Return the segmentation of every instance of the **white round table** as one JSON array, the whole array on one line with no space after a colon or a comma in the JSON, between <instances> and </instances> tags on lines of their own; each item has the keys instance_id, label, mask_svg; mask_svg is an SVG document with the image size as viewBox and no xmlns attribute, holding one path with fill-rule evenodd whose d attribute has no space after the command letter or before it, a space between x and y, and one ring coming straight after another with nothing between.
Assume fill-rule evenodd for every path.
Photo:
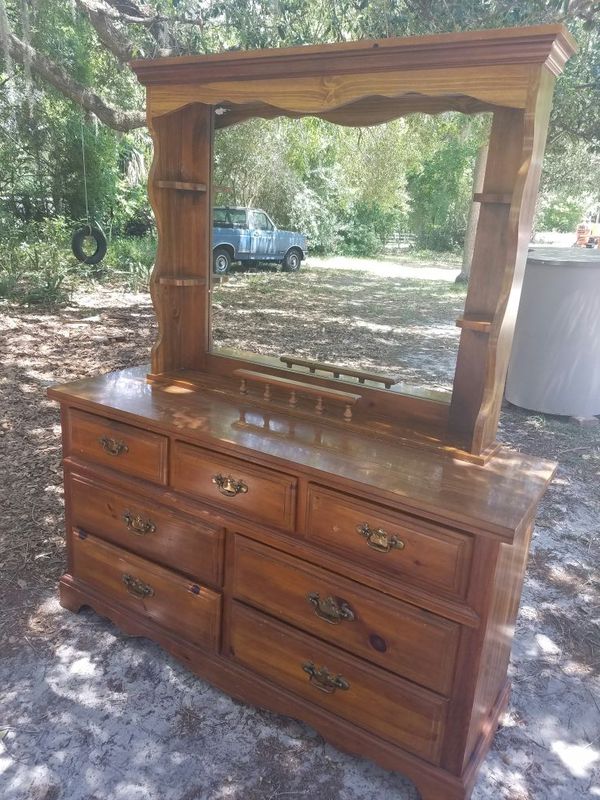
<instances>
[{"instance_id":1,"label":"white round table","mask_svg":"<svg viewBox=\"0 0 600 800\"><path fill-rule=\"evenodd\" d=\"M600 249L570 248L536 248L529 251L506 386L506 399L517 406L546 413L582 417L590 417L600 414Z\"/></svg>"}]
</instances>

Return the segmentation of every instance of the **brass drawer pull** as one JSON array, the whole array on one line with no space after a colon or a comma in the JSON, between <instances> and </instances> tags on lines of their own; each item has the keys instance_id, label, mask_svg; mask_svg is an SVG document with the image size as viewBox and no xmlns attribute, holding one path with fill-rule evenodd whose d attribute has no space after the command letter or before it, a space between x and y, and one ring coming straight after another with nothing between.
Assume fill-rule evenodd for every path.
<instances>
[{"instance_id":1,"label":"brass drawer pull","mask_svg":"<svg viewBox=\"0 0 600 800\"><path fill-rule=\"evenodd\" d=\"M127 588L128 593L139 599L144 599L148 597L152 597L154 594L153 588L139 579L127 574L122 574L122 582Z\"/></svg>"},{"instance_id":2,"label":"brass drawer pull","mask_svg":"<svg viewBox=\"0 0 600 800\"><path fill-rule=\"evenodd\" d=\"M124 442L104 435L99 440L99 442L106 453L115 456L119 456L128 452L128 445Z\"/></svg>"},{"instance_id":3,"label":"brass drawer pull","mask_svg":"<svg viewBox=\"0 0 600 800\"><path fill-rule=\"evenodd\" d=\"M122 518L128 529L133 533L137 535L146 535L156 532L156 524L149 519L144 520L139 514L134 514L128 510L123 513Z\"/></svg>"},{"instance_id":4,"label":"brass drawer pull","mask_svg":"<svg viewBox=\"0 0 600 800\"><path fill-rule=\"evenodd\" d=\"M351 687L347 680L340 675L335 675L328 670L325 666L318 667L312 662L306 662L302 664L302 668L309 676L309 680L316 689L328 694L333 694L338 689L343 690L347 690Z\"/></svg>"},{"instance_id":5,"label":"brass drawer pull","mask_svg":"<svg viewBox=\"0 0 600 800\"><path fill-rule=\"evenodd\" d=\"M340 624L344 621L353 621L355 618L354 612L346 601L332 596L321 598L317 592L312 592L307 595L307 599L314 608L314 612L316 616L330 624L336 625Z\"/></svg>"},{"instance_id":6,"label":"brass drawer pull","mask_svg":"<svg viewBox=\"0 0 600 800\"><path fill-rule=\"evenodd\" d=\"M248 492L248 486L242 481L237 481L230 475L226 477L219 473L212 477L212 483L216 485L221 494L229 497L233 497L239 494L244 494Z\"/></svg>"},{"instance_id":7,"label":"brass drawer pull","mask_svg":"<svg viewBox=\"0 0 600 800\"><path fill-rule=\"evenodd\" d=\"M358 533L366 539L368 546L382 553L387 553L394 549L401 550L405 548L405 542L393 535L389 535L385 530L381 528L373 529L365 522L358 525L356 529Z\"/></svg>"}]
</instances>

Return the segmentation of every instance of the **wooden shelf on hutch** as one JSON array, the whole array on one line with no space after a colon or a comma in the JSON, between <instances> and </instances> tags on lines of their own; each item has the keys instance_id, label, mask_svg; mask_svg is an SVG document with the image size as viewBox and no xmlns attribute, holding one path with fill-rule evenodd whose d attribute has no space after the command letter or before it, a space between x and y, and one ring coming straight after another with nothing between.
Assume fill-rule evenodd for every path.
<instances>
[{"instance_id":1,"label":"wooden shelf on hutch","mask_svg":"<svg viewBox=\"0 0 600 800\"><path fill-rule=\"evenodd\" d=\"M160 330L150 365L52 388L48 394L62 404L68 565L61 582L61 603L74 611L87 604L131 634L153 638L200 675L240 699L306 720L337 746L409 775L425 800L468 799L508 698L507 666L535 512L555 465L501 449L495 439L555 80L576 47L563 26L548 26L133 62L133 68L147 91L147 116L155 147L149 189L160 235L151 288ZM438 113L450 110L492 114L490 143L476 239L453 387L449 394L385 383L379 376L292 359L254 361L210 350L212 130L253 118L316 116L343 125L375 124L415 112Z\"/></svg>"}]
</instances>

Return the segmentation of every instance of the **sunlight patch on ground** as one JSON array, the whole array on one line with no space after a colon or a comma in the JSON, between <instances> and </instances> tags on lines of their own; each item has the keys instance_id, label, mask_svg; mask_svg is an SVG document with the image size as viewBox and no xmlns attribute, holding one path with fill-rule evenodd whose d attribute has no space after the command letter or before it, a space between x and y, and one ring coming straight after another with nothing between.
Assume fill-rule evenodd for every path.
<instances>
[{"instance_id":1,"label":"sunlight patch on ground","mask_svg":"<svg viewBox=\"0 0 600 800\"><path fill-rule=\"evenodd\" d=\"M390 263L375 259L359 258L353 258L345 256L336 256L327 258L310 257L308 266L320 269L338 269L368 272L381 277L410 278L420 280L439 280L453 283L460 272L456 266L447 267L433 266L415 266L404 263L400 260L396 263Z\"/></svg>"},{"instance_id":2,"label":"sunlight patch on ground","mask_svg":"<svg viewBox=\"0 0 600 800\"><path fill-rule=\"evenodd\" d=\"M552 750L561 760L565 766L574 777L581 778L589 777L591 767L600 759L600 752L590 746L590 744L584 745L577 745L558 740L552 744Z\"/></svg>"}]
</instances>

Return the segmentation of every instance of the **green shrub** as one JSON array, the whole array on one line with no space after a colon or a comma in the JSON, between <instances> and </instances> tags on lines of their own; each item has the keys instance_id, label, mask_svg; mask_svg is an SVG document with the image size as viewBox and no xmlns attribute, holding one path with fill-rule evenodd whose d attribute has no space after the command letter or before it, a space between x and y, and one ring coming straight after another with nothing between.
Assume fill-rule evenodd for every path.
<instances>
[{"instance_id":1,"label":"green shrub","mask_svg":"<svg viewBox=\"0 0 600 800\"><path fill-rule=\"evenodd\" d=\"M387 209L375 202L361 201L353 203L345 214L340 231L340 249L343 254L362 257L375 257L382 251L386 240L399 227L401 218L400 212L394 209Z\"/></svg>"},{"instance_id":2,"label":"green shrub","mask_svg":"<svg viewBox=\"0 0 600 800\"><path fill-rule=\"evenodd\" d=\"M156 254L156 239L154 235L148 234L140 237L122 237L114 238L109 245L106 258L103 263L105 276L110 279L114 277L128 288L134 291L143 291L148 289L149 280Z\"/></svg>"},{"instance_id":3,"label":"green shrub","mask_svg":"<svg viewBox=\"0 0 600 800\"><path fill-rule=\"evenodd\" d=\"M583 217L585 209L585 199L561 198L552 194L541 199L537 213L536 226L537 230L570 233L575 236L576 227Z\"/></svg>"},{"instance_id":4,"label":"green shrub","mask_svg":"<svg viewBox=\"0 0 600 800\"><path fill-rule=\"evenodd\" d=\"M59 304L68 300L78 273L78 263L70 253L68 246L69 236L64 219L58 218L19 227L11 227L0 239L0 296L25 304Z\"/></svg>"}]
</instances>

